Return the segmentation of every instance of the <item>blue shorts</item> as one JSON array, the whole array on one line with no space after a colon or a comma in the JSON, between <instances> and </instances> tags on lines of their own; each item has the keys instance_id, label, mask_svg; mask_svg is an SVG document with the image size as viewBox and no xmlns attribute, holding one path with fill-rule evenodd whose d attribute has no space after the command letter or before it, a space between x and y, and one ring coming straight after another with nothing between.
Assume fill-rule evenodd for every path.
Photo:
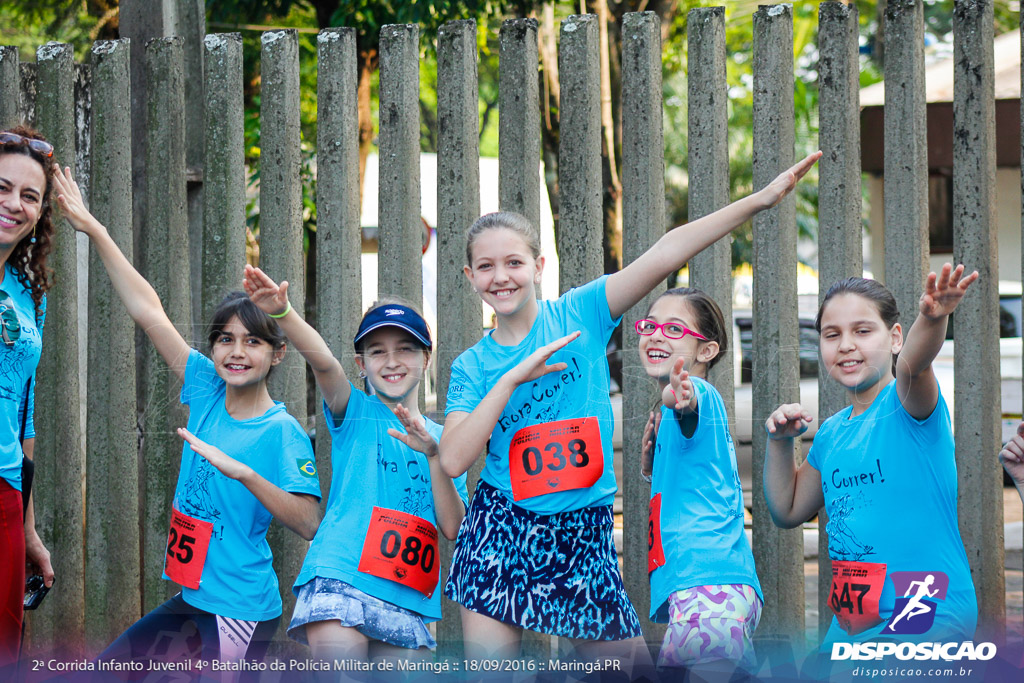
<instances>
[{"instance_id":1,"label":"blue shorts","mask_svg":"<svg viewBox=\"0 0 1024 683\"><path fill-rule=\"evenodd\" d=\"M288 628L288 636L306 645L306 624L332 620L339 621L342 626L354 628L370 639L382 641L391 645L413 649L423 647L434 649L436 644L421 616L391 603L374 597L340 580L318 576L300 586L292 618Z\"/></svg>"},{"instance_id":2,"label":"blue shorts","mask_svg":"<svg viewBox=\"0 0 1024 683\"><path fill-rule=\"evenodd\" d=\"M480 480L458 537L444 594L470 610L514 626L553 635L590 640L622 640L642 635L637 613L628 599L622 581L612 536L613 515L611 506L595 506L546 516L519 507L488 483Z\"/></svg>"}]
</instances>

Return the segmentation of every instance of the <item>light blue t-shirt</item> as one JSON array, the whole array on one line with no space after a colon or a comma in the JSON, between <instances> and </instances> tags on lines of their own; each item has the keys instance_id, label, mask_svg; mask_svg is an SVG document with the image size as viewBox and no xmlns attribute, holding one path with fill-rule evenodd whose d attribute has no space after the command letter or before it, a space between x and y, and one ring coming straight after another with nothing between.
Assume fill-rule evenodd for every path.
<instances>
[{"instance_id":1,"label":"light blue t-shirt","mask_svg":"<svg viewBox=\"0 0 1024 683\"><path fill-rule=\"evenodd\" d=\"M886 576L878 606L883 623L851 637L842 629L834 616L822 648L830 648L833 641L852 642L884 637L910 641L939 641L972 638L977 622L976 595L958 526L957 507L957 477L953 438L947 406L940 393L934 412L922 421L912 417L898 400L895 380L888 383L865 412L852 418L850 406L824 421L815 436L807 461L820 472L828 515L829 554L833 560L886 564ZM899 595L893 581L893 572L944 573L949 581L945 598L936 600L933 626L921 635L894 634L885 629Z\"/></svg>"},{"instance_id":2,"label":"light blue t-shirt","mask_svg":"<svg viewBox=\"0 0 1024 683\"><path fill-rule=\"evenodd\" d=\"M8 262L4 267L4 276L0 288L10 296L20 327L20 337L11 347L0 341L0 436L0 476L16 489L21 491L21 474L23 454L21 442L22 411L26 398L26 388L38 365L42 346L42 332L46 300L44 296L37 326L35 306L29 289L18 280L17 273ZM29 392L24 438L34 437L35 431L32 417L34 400L33 391Z\"/></svg>"},{"instance_id":3,"label":"light blue t-shirt","mask_svg":"<svg viewBox=\"0 0 1024 683\"><path fill-rule=\"evenodd\" d=\"M663 406L660 426L656 441L652 474L651 499L661 493L661 537L666 564L651 571L651 619L657 622L668 622L668 596L675 591L704 585L741 584L751 586L763 600L750 545L744 533L743 495L726 410L720 394L711 384L697 377L691 377L698 404L698 425L690 439L684 436L673 410Z\"/></svg>"},{"instance_id":4,"label":"light blue t-shirt","mask_svg":"<svg viewBox=\"0 0 1024 683\"><path fill-rule=\"evenodd\" d=\"M458 357L452 367L445 414L457 411L471 413L503 375L539 348L578 330L582 335L551 356L548 364L566 362L567 368L521 385L515 390L500 416L488 442L486 459L481 478L514 501L509 464L510 443L519 430L532 425L579 418L596 418L599 424L603 469L597 481L589 487L554 492L515 500L516 505L535 512L548 515L596 505L611 505L616 489L612 448L613 414L609 396L609 369L606 356L607 343L620 318L611 318L605 291L607 275L570 290L554 301L538 301L539 313L528 335L516 346L500 346L489 333ZM541 466L554 477L560 472L552 468L573 466L561 463L551 452L544 452L542 462L529 461L530 467Z\"/></svg>"},{"instance_id":5,"label":"light blue t-shirt","mask_svg":"<svg viewBox=\"0 0 1024 683\"><path fill-rule=\"evenodd\" d=\"M213 531L198 590L182 587L182 596L188 604L218 615L238 619L262 621L279 616L282 610L277 577L272 566L272 554L265 537L273 516L244 485L223 475L184 442L180 470L174 497L174 508L187 516L213 523ZM246 420L235 420L225 408L226 384L216 373L213 361L193 349L188 358L180 400L190 408L188 429L200 439L218 448L229 456L248 465L269 482L288 492L321 496L311 443L299 424L279 401L261 416Z\"/></svg>"},{"instance_id":6,"label":"light blue t-shirt","mask_svg":"<svg viewBox=\"0 0 1024 683\"><path fill-rule=\"evenodd\" d=\"M425 622L441 619L440 595L443 589L440 581L430 598L411 587L358 570L364 540L367 536L374 506L395 510L419 517L437 525L427 456L410 448L387 433L388 428L406 432L391 410L377 396L370 396L352 386L350 397L342 420L337 422L325 403L323 409L332 440L331 454L333 470L327 510L308 552L295 585L295 591L316 576L341 580L370 595L421 615ZM453 481L464 505L468 504L466 477L465 473ZM439 442L443 427L425 418L426 430Z\"/></svg>"}]
</instances>

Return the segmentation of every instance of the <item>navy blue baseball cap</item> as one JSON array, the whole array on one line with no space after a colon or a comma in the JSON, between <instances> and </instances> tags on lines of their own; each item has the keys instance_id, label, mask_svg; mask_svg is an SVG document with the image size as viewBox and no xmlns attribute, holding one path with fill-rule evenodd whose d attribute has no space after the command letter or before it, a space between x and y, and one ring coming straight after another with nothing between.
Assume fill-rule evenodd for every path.
<instances>
[{"instance_id":1,"label":"navy blue baseball cap","mask_svg":"<svg viewBox=\"0 0 1024 683\"><path fill-rule=\"evenodd\" d=\"M354 340L354 347L359 351L361 340L371 332L383 327L392 326L405 330L418 340L427 350L432 350L432 344L428 325L421 315L414 310L406 306L398 304L385 304L369 312L363 317Z\"/></svg>"}]
</instances>

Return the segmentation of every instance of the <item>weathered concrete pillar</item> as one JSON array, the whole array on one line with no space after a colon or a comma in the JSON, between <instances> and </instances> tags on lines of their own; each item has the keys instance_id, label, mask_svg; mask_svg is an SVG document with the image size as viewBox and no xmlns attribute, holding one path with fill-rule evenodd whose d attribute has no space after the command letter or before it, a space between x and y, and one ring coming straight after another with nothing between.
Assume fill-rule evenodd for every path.
<instances>
[{"instance_id":1,"label":"weathered concrete pillar","mask_svg":"<svg viewBox=\"0 0 1024 683\"><path fill-rule=\"evenodd\" d=\"M244 113L242 85L242 42L240 34L209 34L204 39L206 88L205 119L203 177L203 234L201 242L203 275L200 281L193 280L193 285L201 290L201 312L197 319L200 326L209 321L213 311L228 291L239 288L245 261L246 227L245 210Z\"/></svg>"},{"instance_id":2,"label":"weathered concrete pillar","mask_svg":"<svg viewBox=\"0 0 1024 683\"><path fill-rule=\"evenodd\" d=\"M361 250L359 186L356 36L353 28L331 28L322 30L318 37L317 219L316 242L316 327L342 365L348 377L354 379L358 375L352 343L361 317ZM323 497L322 508L326 505L333 473L331 458L332 438L326 427L322 411L322 396L317 392L316 413L312 421L316 428L316 457Z\"/></svg>"},{"instance_id":3,"label":"weathered concrete pillar","mask_svg":"<svg viewBox=\"0 0 1024 683\"><path fill-rule=\"evenodd\" d=\"M886 145L884 163L885 263L885 283L897 300L902 328L907 331L916 317L918 302L928 270L928 178L924 54L924 28L923 3L918 0L889 0L886 10L885 39L886 44L884 138L891 142ZM883 270L875 264L875 273Z\"/></svg>"},{"instance_id":4,"label":"weathered concrete pillar","mask_svg":"<svg viewBox=\"0 0 1024 683\"><path fill-rule=\"evenodd\" d=\"M624 266L638 258L664 234L665 220L664 146L662 121L661 26L656 12L626 13L622 27L622 165ZM623 395L622 400L623 431L622 480L619 484L623 493L623 534L624 582L630 598L637 610L648 643L657 646L663 638L664 626L650 621L650 584L647 570L649 485L638 477L642 437L649 413L659 397L656 385L647 375L639 359L639 336L632 333L631 324L645 316L650 305L661 291L655 291L633 306L622 320L624 328L622 358Z\"/></svg>"},{"instance_id":5,"label":"weathered concrete pillar","mask_svg":"<svg viewBox=\"0 0 1024 683\"><path fill-rule=\"evenodd\" d=\"M0 45L0 129L7 129L20 123L21 99L20 62L17 46Z\"/></svg>"},{"instance_id":6,"label":"weathered concrete pillar","mask_svg":"<svg viewBox=\"0 0 1024 683\"><path fill-rule=\"evenodd\" d=\"M293 30L265 32L262 37L261 73L261 109L260 266L277 282L288 280L288 294L292 306L302 313L305 309L302 208L301 198L299 109L300 105L298 47L297 32ZM267 534L274 556L274 568L278 573L284 612L290 614L295 604L291 586L301 566L308 544L300 537L275 521ZM300 355L292 349L270 377L269 386L272 397L285 403L289 412L302 424L306 425L306 365ZM287 652L291 646L284 632L279 630L277 643Z\"/></svg>"},{"instance_id":7,"label":"weathered concrete pillar","mask_svg":"<svg viewBox=\"0 0 1024 683\"><path fill-rule=\"evenodd\" d=\"M696 220L728 204L730 187L727 130L728 125L724 7L692 9L687 18L688 46L688 137L689 220ZM734 369L733 345L739 341L732 338L732 279L731 236L716 242L691 259L689 266L691 286L704 290L717 302L727 323L728 347L709 373L708 379L721 394L729 415L731 426L735 424Z\"/></svg>"},{"instance_id":8,"label":"weathered concrete pillar","mask_svg":"<svg viewBox=\"0 0 1024 683\"><path fill-rule=\"evenodd\" d=\"M559 72L561 76L560 104L559 183L561 189L559 224L559 285L562 292L590 281L603 274L603 219L602 196L599 43L597 16L588 14L571 16L561 23L559 58Z\"/></svg>"},{"instance_id":9,"label":"weathered concrete pillar","mask_svg":"<svg viewBox=\"0 0 1024 683\"><path fill-rule=\"evenodd\" d=\"M957 342L955 348L955 444L959 488L958 506L959 524L971 569L979 607L979 638L1002 641L1006 631L1005 570L1002 469L993 455L1001 449L1000 427L1001 401L996 203L995 199L995 115L993 38L993 6L991 0L962 0L954 6L954 72L953 197L954 261L965 264L966 273L976 269L981 277L971 287L956 312Z\"/></svg>"},{"instance_id":10,"label":"weathered concrete pillar","mask_svg":"<svg viewBox=\"0 0 1024 683\"><path fill-rule=\"evenodd\" d=\"M819 164L819 215L818 234L819 304L832 283L843 278L863 275L861 211L859 97L858 15L856 6L835 1L821 4L819 12L819 44L820 56L819 143L824 154ZM819 512L818 566L818 593L819 635L823 637L830 624L831 561L828 548L827 513L823 507ZM849 405L848 394L842 386L828 378L827 372L822 368L819 372L818 423Z\"/></svg>"},{"instance_id":11,"label":"weathered concrete pillar","mask_svg":"<svg viewBox=\"0 0 1024 683\"><path fill-rule=\"evenodd\" d=\"M86 466L86 626L90 653L97 654L138 618L141 612L139 553L127 551L140 547L140 525L128 522L139 518L138 459L132 456L138 452L135 376L136 367L134 323L114 289L98 254L91 249L88 292L90 325L103 333L88 335L88 378ZM91 52L93 81L91 145L92 187L89 208L130 260L133 251L129 47L128 40L95 42Z\"/></svg>"},{"instance_id":12,"label":"weathered concrete pillar","mask_svg":"<svg viewBox=\"0 0 1024 683\"><path fill-rule=\"evenodd\" d=\"M204 219L205 210L203 177L204 173L204 133L207 127L207 119L204 114L206 100L204 70L205 0L174 0L174 22L171 34L184 37L185 105L186 158L187 176L187 200L190 246L190 261L192 288L197 294L203 291ZM192 301L192 325L203 326L203 299L196 295Z\"/></svg>"},{"instance_id":13,"label":"weathered concrete pillar","mask_svg":"<svg viewBox=\"0 0 1024 683\"><path fill-rule=\"evenodd\" d=\"M541 151L539 89L537 76L538 62L538 22L533 17L504 20L499 35L500 55L499 86L499 208L504 211L513 211L524 215L539 231L540 221L540 185L539 168Z\"/></svg>"},{"instance_id":14,"label":"weathered concrete pillar","mask_svg":"<svg viewBox=\"0 0 1024 683\"><path fill-rule=\"evenodd\" d=\"M378 295L398 295L418 304L422 301L422 281L421 258L424 235L420 217L419 138L419 30L416 25L395 25L383 26L380 31L379 142L379 258Z\"/></svg>"},{"instance_id":15,"label":"weathered concrete pillar","mask_svg":"<svg viewBox=\"0 0 1024 683\"><path fill-rule=\"evenodd\" d=\"M71 228L61 219L56 218L52 252L48 264L53 269L56 286L48 292L46 325L42 355L37 373L35 422L37 434L35 447L36 481L34 489L37 529L44 543L51 552L55 573L62 576L62 590L68 593L61 602L44 606L33 617L33 641L31 650L71 657L84 655L83 507L82 488L84 457L80 408L78 310L76 238ZM75 157L74 92L75 75L72 45L49 43L37 50L37 92L35 104L36 125L55 147L54 159L63 164L72 165Z\"/></svg>"},{"instance_id":16,"label":"weathered concrete pillar","mask_svg":"<svg viewBox=\"0 0 1024 683\"><path fill-rule=\"evenodd\" d=\"M765 599L764 613L758 631L765 655L773 665L772 654L800 639L804 625L802 530L781 530L773 524L764 498L763 475L767 438L762 424L779 404L799 401L796 226L794 197L789 196L774 208L759 213L753 220L754 232L753 431L753 552ZM759 190L792 164L794 152L792 9L789 4L762 7L754 14L754 51L753 184ZM796 456L801 451L797 439ZM781 663L787 653L779 653Z\"/></svg>"},{"instance_id":17,"label":"weathered concrete pillar","mask_svg":"<svg viewBox=\"0 0 1024 683\"><path fill-rule=\"evenodd\" d=\"M479 127L476 23L470 20L448 22L440 28L438 36L438 180L437 193L438 221L437 290L439 305L434 362L437 369L437 407L439 416L443 416L450 377L450 368L457 356L481 337L481 303L465 280L462 270L465 260L465 232L480 213L479 160ZM439 655L462 656L462 631L458 605L442 596L442 620L438 626ZM442 538L442 576L447 576L454 544ZM470 470L470 491L474 490L483 462L481 457ZM533 179L535 187L539 184L537 171L539 159L535 157ZM536 146L539 140L539 126L534 125L532 140ZM504 144L504 128L500 128L499 144ZM524 190L528 184L525 175L520 182ZM534 39L534 65L536 65L536 43ZM506 38L506 21L501 36ZM536 78L532 82L536 99ZM503 175L506 168L502 159L501 166ZM511 115L526 115L514 110Z\"/></svg>"},{"instance_id":18,"label":"weathered concrete pillar","mask_svg":"<svg viewBox=\"0 0 1024 683\"><path fill-rule=\"evenodd\" d=\"M35 114L35 107L37 87L37 81L36 77L37 65L35 62L25 62L20 64L19 72L21 85L21 102L19 113L18 120L28 123L28 125L35 126L36 121Z\"/></svg>"},{"instance_id":19,"label":"weathered concrete pillar","mask_svg":"<svg viewBox=\"0 0 1024 683\"><path fill-rule=\"evenodd\" d=\"M149 85L146 106L145 164L147 169L144 226L138 236L142 242L140 271L154 287L169 318L186 340L192 340L189 272L185 166L183 42L181 38L155 38L145 45L145 77ZM168 534L168 524L183 443L174 430L187 423L188 410L180 403L180 382L160 356L151 342L145 337L140 376L145 375L145 392L141 406L143 434L141 478L144 486L143 523L143 611L149 611L176 591L176 586L161 578Z\"/></svg>"}]
</instances>

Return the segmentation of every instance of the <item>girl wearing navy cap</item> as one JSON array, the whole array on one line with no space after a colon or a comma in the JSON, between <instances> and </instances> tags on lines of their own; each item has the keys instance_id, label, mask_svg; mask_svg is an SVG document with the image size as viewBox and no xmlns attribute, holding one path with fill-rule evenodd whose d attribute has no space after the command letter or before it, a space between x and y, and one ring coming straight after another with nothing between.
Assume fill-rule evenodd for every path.
<instances>
[{"instance_id":1,"label":"girl wearing navy cap","mask_svg":"<svg viewBox=\"0 0 1024 683\"><path fill-rule=\"evenodd\" d=\"M356 390L321 336L293 310L287 298L288 282L278 285L259 269L246 265L244 287L255 304L277 319L290 341L310 365L324 399L324 415L332 440L332 480L326 513L293 588L298 596L288 635L311 646L313 657L326 661L347 658L409 657L410 651L437 646L425 624L440 619L438 531L454 541L468 504L465 474L452 480L441 471L437 452L442 427L421 415L417 391L429 363L432 346L429 328L420 313L396 298L377 302L365 314L355 338L356 363L367 384L367 393Z\"/></svg>"}]
</instances>

